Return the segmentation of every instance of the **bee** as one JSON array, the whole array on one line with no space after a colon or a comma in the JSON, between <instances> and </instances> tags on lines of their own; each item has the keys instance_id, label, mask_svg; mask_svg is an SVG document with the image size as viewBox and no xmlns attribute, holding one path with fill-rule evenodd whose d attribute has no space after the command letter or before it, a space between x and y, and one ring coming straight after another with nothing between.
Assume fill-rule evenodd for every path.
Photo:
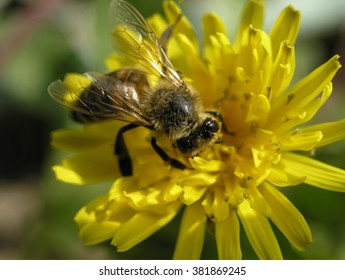
<instances>
[{"instance_id":1,"label":"bee","mask_svg":"<svg viewBox=\"0 0 345 280\"><path fill-rule=\"evenodd\" d=\"M183 154L193 156L206 146L216 142L222 127L222 123L218 113L206 111L203 107L199 96L195 91L189 88L179 73L173 66L168 57L165 50L165 43L170 37L175 24L178 24L180 16L173 25L167 28L160 38L157 37L150 26L139 12L131 5L123 0L112 0L110 8L110 15L113 22L112 38L115 49L125 54L127 59L140 64L143 70L136 68L124 68L107 74L93 73L85 73L84 76L90 81L90 85L81 92L69 93L69 98L66 98L66 90L61 80L53 82L48 89L50 95L55 100L71 111L75 120L85 123L107 119L115 119L129 123L119 131L115 146L115 152L125 166L130 160L122 136L125 132L138 126L142 126L155 131L158 137L167 137L172 143L173 147L177 149ZM157 145L155 137L151 141L152 146L162 159L181 169L186 168L182 163L169 157L162 148ZM147 75L158 77L158 82L152 87L148 81Z\"/></svg>"}]
</instances>

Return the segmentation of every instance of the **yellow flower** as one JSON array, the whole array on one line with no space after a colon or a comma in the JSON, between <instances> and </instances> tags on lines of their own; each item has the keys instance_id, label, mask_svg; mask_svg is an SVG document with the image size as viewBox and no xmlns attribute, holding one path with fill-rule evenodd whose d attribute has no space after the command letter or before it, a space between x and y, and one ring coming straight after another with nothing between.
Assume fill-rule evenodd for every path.
<instances>
[{"instance_id":1,"label":"yellow flower","mask_svg":"<svg viewBox=\"0 0 345 280\"><path fill-rule=\"evenodd\" d=\"M240 223L259 259L283 259L282 252L269 222L273 222L295 248L303 251L312 240L311 232L303 216L279 189L304 183L333 191L345 192L345 171L304 155L301 151L309 151L345 138L345 120L306 126L329 97L332 91L332 79L340 66L336 55L294 85L290 85L295 69L294 45L300 24L300 13L290 6L283 10L269 34L262 30L264 2L252 0L246 7L234 43L229 40L224 24L218 16L212 13L203 16L203 48L199 47L197 37L185 16L177 26L167 48L170 59L189 84L199 92L204 106L221 113L224 130L221 141L205 148L196 156L187 158L172 147L167 139L160 139L159 144L169 156L182 162L189 168L180 170L163 161L151 146L152 131L143 127L130 130L123 135L133 163L133 176L121 177L117 160L114 154L114 143L117 133L124 123L114 120L85 125L82 130L62 130L53 132L53 146L76 153L53 168L58 179L65 182L80 185L105 181L114 181L108 193L97 198L79 211L75 218L80 230L80 235L86 244L94 244L108 240L121 251L128 250L170 222L180 210L183 214L173 259L198 259L201 255L207 223L212 222L219 259L241 259ZM160 34L181 12L178 6L172 1L165 1L164 8L168 23L159 15L154 15L148 21L156 33ZM64 81L65 87L74 89L82 77L69 74ZM117 54L106 62L112 68L125 66Z\"/></svg>"}]
</instances>

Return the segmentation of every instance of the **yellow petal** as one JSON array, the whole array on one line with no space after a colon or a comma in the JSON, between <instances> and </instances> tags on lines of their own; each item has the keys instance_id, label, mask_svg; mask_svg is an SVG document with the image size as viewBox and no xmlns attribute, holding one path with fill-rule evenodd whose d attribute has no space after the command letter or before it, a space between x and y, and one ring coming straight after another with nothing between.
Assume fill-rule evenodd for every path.
<instances>
[{"instance_id":1,"label":"yellow petal","mask_svg":"<svg viewBox=\"0 0 345 280\"><path fill-rule=\"evenodd\" d=\"M166 165L161 158L159 158L157 154L152 154L155 152L153 151L149 151L148 149L147 154L149 157L151 154L151 158L156 159L155 163L154 161L149 162L146 164L137 164L137 159L142 160L138 157L142 156L139 154L135 154L137 155L131 158L135 159L136 160L132 160L134 168L133 173L134 175L137 179L137 187L139 186L144 187L142 186L147 186L151 184L154 184L160 180L162 180L168 177L169 175L169 170ZM132 152L131 155L133 154Z\"/></svg>"},{"instance_id":2,"label":"yellow petal","mask_svg":"<svg viewBox=\"0 0 345 280\"><path fill-rule=\"evenodd\" d=\"M263 22L264 5L262 0L253 0L248 2L247 6L246 6L242 15L240 25L237 32L235 42L234 44L237 51L240 46L242 39L242 34L246 28L251 25L255 28L261 29Z\"/></svg>"},{"instance_id":3,"label":"yellow petal","mask_svg":"<svg viewBox=\"0 0 345 280\"><path fill-rule=\"evenodd\" d=\"M307 151L311 150L315 147L316 147L323 137L323 135L321 131L306 132L306 131L297 130L292 133L286 136L279 137L279 141L282 143L281 150L298 150Z\"/></svg>"},{"instance_id":4,"label":"yellow petal","mask_svg":"<svg viewBox=\"0 0 345 280\"><path fill-rule=\"evenodd\" d=\"M295 55L294 48L285 41L280 44L280 47L276 59L275 59L272 71L270 84L271 84L270 100L273 105L275 100L289 85L293 77L295 69Z\"/></svg>"},{"instance_id":5,"label":"yellow petal","mask_svg":"<svg viewBox=\"0 0 345 280\"><path fill-rule=\"evenodd\" d=\"M206 46L210 43L209 41L211 36L217 36L218 33L222 33L226 35L227 33L226 28L223 21L214 13L209 13L204 15L202 20L202 24L204 39L204 46Z\"/></svg>"},{"instance_id":6,"label":"yellow petal","mask_svg":"<svg viewBox=\"0 0 345 280\"><path fill-rule=\"evenodd\" d=\"M271 58L271 50L269 38L266 33L250 26L244 30L241 45L242 43L242 48L238 58L237 64L243 68L246 74L250 76L252 80L255 78L257 79L257 88L253 89L253 92L261 93L263 90L267 93L266 84L270 75L272 61Z\"/></svg>"},{"instance_id":7,"label":"yellow petal","mask_svg":"<svg viewBox=\"0 0 345 280\"><path fill-rule=\"evenodd\" d=\"M259 189L265 200L269 205L272 210L270 213L269 217L277 226L293 245L299 250L305 250L306 246L312 242L312 238L310 229L301 213L297 209L282 193L278 191L273 187L267 184L262 184Z\"/></svg>"},{"instance_id":8,"label":"yellow petal","mask_svg":"<svg viewBox=\"0 0 345 280\"><path fill-rule=\"evenodd\" d=\"M310 102L303 108L302 108L300 112L290 113L290 116L286 115L286 118L283 123L280 124L275 130L276 134L285 133L286 131L290 131L293 127L303 124L311 120L323 105L328 99L330 96L332 92L332 83L328 83L323 89L323 90L319 96Z\"/></svg>"},{"instance_id":9,"label":"yellow petal","mask_svg":"<svg viewBox=\"0 0 345 280\"><path fill-rule=\"evenodd\" d=\"M238 209L238 213L242 224L244 228L250 242L259 259L282 259L282 255L276 238L267 218L254 210L250 205L248 199L239 205Z\"/></svg>"},{"instance_id":10,"label":"yellow petal","mask_svg":"<svg viewBox=\"0 0 345 280\"><path fill-rule=\"evenodd\" d=\"M144 179L140 180L135 176L127 176L119 178L115 181L109 193L110 199L118 200L119 193L125 199L127 204L132 208L139 211L146 209L149 209L152 213L155 209L159 211L158 214L160 214L161 209L152 207L153 206L165 205L171 202L177 201L181 193L181 187L177 185L171 180L166 179L161 181L160 180L153 182L146 182L149 184L140 184L140 181L144 181Z\"/></svg>"},{"instance_id":11,"label":"yellow petal","mask_svg":"<svg viewBox=\"0 0 345 280\"><path fill-rule=\"evenodd\" d=\"M305 133L316 131L321 131L323 135L322 140L317 143L316 147L320 147L323 146L345 139L345 119L343 119L338 121L319 124L308 126L300 129L302 133L307 132Z\"/></svg>"},{"instance_id":12,"label":"yellow petal","mask_svg":"<svg viewBox=\"0 0 345 280\"><path fill-rule=\"evenodd\" d=\"M319 96L307 104L303 109L306 114L306 116L300 124L310 121L316 114L319 110L321 108L331 95L333 89L332 82L331 82L327 84L326 84L322 90L322 91Z\"/></svg>"},{"instance_id":13,"label":"yellow petal","mask_svg":"<svg viewBox=\"0 0 345 280\"><path fill-rule=\"evenodd\" d=\"M130 205L135 209L139 209L137 210L144 209L146 207L158 205L160 204L160 200L159 199L161 194L161 190L155 188L140 190L140 186L139 185L137 191L128 192L126 191L124 192L124 196L128 198Z\"/></svg>"},{"instance_id":14,"label":"yellow petal","mask_svg":"<svg viewBox=\"0 0 345 280\"><path fill-rule=\"evenodd\" d=\"M176 34L180 33L186 35L189 39L195 49L198 50L198 39L192 25L188 20L187 17L183 16L179 21L174 30L174 34ZM163 8L166 15L171 25L175 23L177 18L182 14L182 12L179 6L173 1L164 1L163 4Z\"/></svg>"},{"instance_id":15,"label":"yellow petal","mask_svg":"<svg viewBox=\"0 0 345 280\"><path fill-rule=\"evenodd\" d=\"M200 259L201 254L203 246L205 231L206 223L207 219L202 206L198 203L196 203L186 207L184 211L179 231L178 239L175 248L173 259L181 260L186 259Z\"/></svg>"},{"instance_id":16,"label":"yellow petal","mask_svg":"<svg viewBox=\"0 0 345 280\"><path fill-rule=\"evenodd\" d=\"M56 130L51 133L51 138L52 140L51 145L56 148L67 151L74 152L86 151L92 149L96 148L105 144L109 143L110 139L105 135L101 134L96 134L92 132L88 132L79 130Z\"/></svg>"},{"instance_id":17,"label":"yellow petal","mask_svg":"<svg viewBox=\"0 0 345 280\"><path fill-rule=\"evenodd\" d=\"M269 182L274 185L282 187L285 187L298 185L306 181L306 176L300 176L289 174L284 171L284 168L280 162L279 164L272 167L266 179Z\"/></svg>"},{"instance_id":18,"label":"yellow petal","mask_svg":"<svg viewBox=\"0 0 345 280\"><path fill-rule=\"evenodd\" d=\"M270 123L270 127L279 126L288 119L290 119L297 115L299 115L303 109L323 91L326 86L328 86L334 76L341 66L338 60L339 56L336 55L327 62L320 66L306 77L303 79L282 95L280 97L278 101L272 109L269 121Z\"/></svg>"},{"instance_id":19,"label":"yellow petal","mask_svg":"<svg viewBox=\"0 0 345 280\"><path fill-rule=\"evenodd\" d=\"M154 14L148 18L147 17L147 21L150 26L154 32L158 37L165 31L168 26L168 24L165 19L161 14L157 13Z\"/></svg>"},{"instance_id":20,"label":"yellow petal","mask_svg":"<svg viewBox=\"0 0 345 280\"><path fill-rule=\"evenodd\" d=\"M182 68L187 71L184 71L184 75L192 80L192 84L196 89L199 93L205 106L211 106L218 97L209 93L216 93L213 89L213 80L200 58L197 50L187 36L183 34L178 34L177 38L179 43L180 47L184 54L184 60L185 66Z\"/></svg>"},{"instance_id":21,"label":"yellow petal","mask_svg":"<svg viewBox=\"0 0 345 280\"><path fill-rule=\"evenodd\" d=\"M225 166L225 164L220 160L205 160L205 159L201 157L196 156L192 158L189 158L189 161L192 167L197 170L199 171L211 173L218 172L224 168Z\"/></svg>"},{"instance_id":22,"label":"yellow petal","mask_svg":"<svg viewBox=\"0 0 345 280\"><path fill-rule=\"evenodd\" d=\"M255 121L260 127L264 125L265 124L268 113L270 110L270 103L266 96L265 96L261 94L256 96L255 97L254 95L253 100L250 104L249 109L247 115L246 121L250 122L251 121Z\"/></svg>"},{"instance_id":23,"label":"yellow petal","mask_svg":"<svg viewBox=\"0 0 345 280\"><path fill-rule=\"evenodd\" d=\"M275 23L271 31L270 35L272 43L273 57L275 57L279 50L281 42L287 41L289 45L294 45L296 39L298 34L300 23L300 12L296 10L291 6L287 6L281 13Z\"/></svg>"},{"instance_id":24,"label":"yellow petal","mask_svg":"<svg viewBox=\"0 0 345 280\"><path fill-rule=\"evenodd\" d=\"M115 141L118 131L124 124L123 122L110 120L84 125L82 129L67 130L67 129L56 130L51 133L52 143L51 141L51 145L59 149L74 152L88 151L97 147L111 143L115 143Z\"/></svg>"},{"instance_id":25,"label":"yellow petal","mask_svg":"<svg viewBox=\"0 0 345 280\"><path fill-rule=\"evenodd\" d=\"M240 242L240 226L238 218L235 211L231 211L226 219L219 221L215 222L215 236L217 245L218 253L218 259L227 259L240 260L242 257Z\"/></svg>"},{"instance_id":26,"label":"yellow petal","mask_svg":"<svg viewBox=\"0 0 345 280\"><path fill-rule=\"evenodd\" d=\"M53 169L58 180L68 183L80 185L85 184L89 184L110 181L116 178L121 176L118 165L117 158L113 154L111 147L107 146L101 146L100 148L94 149L89 152L80 153L76 155L64 160L59 166L54 166Z\"/></svg>"},{"instance_id":27,"label":"yellow petal","mask_svg":"<svg viewBox=\"0 0 345 280\"><path fill-rule=\"evenodd\" d=\"M154 213L146 212L140 212L136 214L130 219L121 226L116 233L112 241L112 245L117 246L119 252L125 251L131 248L141 242L148 237L171 221L176 214L182 204L178 201L169 205L161 205L161 215L157 214L158 210Z\"/></svg>"},{"instance_id":28,"label":"yellow petal","mask_svg":"<svg viewBox=\"0 0 345 280\"><path fill-rule=\"evenodd\" d=\"M165 181L163 182L158 182L150 187L141 189L141 185L136 185L132 186L130 190L123 191L124 196L128 199L128 203L135 209L141 210L151 206L156 206L164 204L178 200L181 193L181 189L180 186L175 185L171 182Z\"/></svg>"},{"instance_id":29,"label":"yellow petal","mask_svg":"<svg viewBox=\"0 0 345 280\"><path fill-rule=\"evenodd\" d=\"M229 76L233 71L232 69L235 56L234 52L231 46L229 39L225 34L221 33L217 33L217 34L209 36L205 44L203 51L203 58L210 74L213 78L217 93L225 94L227 88Z\"/></svg>"},{"instance_id":30,"label":"yellow petal","mask_svg":"<svg viewBox=\"0 0 345 280\"><path fill-rule=\"evenodd\" d=\"M52 169L55 175L56 179L66 183L76 184L77 185L83 185L84 183L84 179L76 172L75 171L68 168L61 166L56 165L52 167Z\"/></svg>"},{"instance_id":31,"label":"yellow petal","mask_svg":"<svg viewBox=\"0 0 345 280\"><path fill-rule=\"evenodd\" d=\"M194 203L200 199L204 195L207 190L207 187L203 186L191 186L185 185L183 186L183 190L180 200L186 205L190 205Z\"/></svg>"},{"instance_id":32,"label":"yellow petal","mask_svg":"<svg viewBox=\"0 0 345 280\"><path fill-rule=\"evenodd\" d=\"M292 153L283 153L281 158L281 162L282 170L288 174L297 177L305 177L305 183L310 185L329 190L341 192L345 192L345 170L323 163L314 159Z\"/></svg>"},{"instance_id":33,"label":"yellow petal","mask_svg":"<svg viewBox=\"0 0 345 280\"><path fill-rule=\"evenodd\" d=\"M116 231L120 226L120 223L112 221L102 221L104 222L89 224L89 225L85 227L80 229L79 233L79 237L83 239L85 245L94 245L105 241L111 239L114 235Z\"/></svg>"},{"instance_id":34,"label":"yellow petal","mask_svg":"<svg viewBox=\"0 0 345 280\"><path fill-rule=\"evenodd\" d=\"M79 227L82 228L91 223L97 222L97 218L95 213L100 210L104 210L109 201L107 196L109 195L105 194L98 197L88 204L88 205L81 208L76 215L74 219L78 224Z\"/></svg>"},{"instance_id":35,"label":"yellow petal","mask_svg":"<svg viewBox=\"0 0 345 280\"><path fill-rule=\"evenodd\" d=\"M123 56L122 56L118 54L111 54L104 61L108 71L111 72L119 69L123 67Z\"/></svg>"},{"instance_id":36,"label":"yellow petal","mask_svg":"<svg viewBox=\"0 0 345 280\"><path fill-rule=\"evenodd\" d=\"M219 187L221 186L217 187L216 187L214 191L214 198L212 206L212 219L216 221L225 219L229 216L230 208L229 210L229 205L227 201L224 197L224 190Z\"/></svg>"},{"instance_id":37,"label":"yellow petal","mask_svg":"<svg viewBox=\"0 0 345 280\"><path fill-rule=\"evenodd\" d=\"M104 241L113 237L116 231L121 225L124 220L133 215L133 211L125 204L120 202L113 204L110 203L108 194L96 198L84 207L79 210L74 219L77 224L79 228L79 235L84 241L87 245L91 245L99 243ZM108 214L110 213L114 214L115 211L118 215L112 216Z\"/></svg>"},{"instance_id":38,"label":"yellow petal","mask_svg":"<svg viewBox=\"0 0 345 280\"><path fill-rule=\"evenodd\" d=\"M198 186L205 186L212 185L217 179L217 174L213 174L201 172L195 172L190 175L183 177L179 180L179 184L183 186L185 185Z\"/></svg>"},{"instance_id":39,"label":"yellow petal","mask_svg":"<svg viewBox=\"0 0 345 280\"><path fill-rule=\"evenodd\" d=\"M248 28L243 31L242 42L242 46L247 46L252 47L255 55L255 58L259 59L260 57L258 56L265 57L265 59L268 53L270 62L271 62L271 43L268 35L263 31L259 29L255 29L253 25L249 25Z\"/></svg>"}]
</instances>

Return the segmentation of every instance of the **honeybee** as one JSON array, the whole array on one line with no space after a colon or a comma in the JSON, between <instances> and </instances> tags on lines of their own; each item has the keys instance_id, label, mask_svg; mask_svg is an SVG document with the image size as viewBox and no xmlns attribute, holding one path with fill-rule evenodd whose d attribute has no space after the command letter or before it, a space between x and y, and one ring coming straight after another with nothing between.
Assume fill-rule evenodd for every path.
<instances>
[{"instance_id":1,"label":"honeybee","mask_svg":"<svg viewBox=\"0 0 345 280\"><path fill-rule=\"evenodd\" d=\"M90 122L105 119L114 119L124 121L128 123L119 133L116 145L124 146L122 134L128 130L139 126L143 126L156 132L158 137L166 137L171 140L173 147L177 148L182 154L194 155L204 147L215 142L222 127L222 123L217 113L205 111L197 93L190 89L170 61L165 51L165 46L163 42L168 40L171 35L173 26L169 27L158 40L152 29L140 13L131 5L123 0L112 0L110 8L110 13L113 24L112 38L115 49L124 53L129 60L133 60L142 66L145 71L134 68L125 68L107 74L91 73L84 73L85 77L90 80L90 85L81 92L69 93L69 98L66 98L66 90L61 80L55 81L49 86L48 90L53 99L72 111L74 119L81 122ZM156 143L153 137L151 142L154 149L159 153L163 160L168 161L174 166L183 169L183 164L168 157ZM156 86L150 86L147 76L148 73L157 77L159 81ZM128 153L121 151L120 147L115 147L115 151L124 161L129 160Z\"/></svg>"}]
</instances>

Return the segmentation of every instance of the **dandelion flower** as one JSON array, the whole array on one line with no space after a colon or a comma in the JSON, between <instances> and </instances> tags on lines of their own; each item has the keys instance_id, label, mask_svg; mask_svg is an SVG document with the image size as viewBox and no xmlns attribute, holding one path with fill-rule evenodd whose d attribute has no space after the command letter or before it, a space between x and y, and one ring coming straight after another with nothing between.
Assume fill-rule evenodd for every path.
<instances>
[{"instance_id":1,"label":"dandelion flower","mask_svg":"<svg viewBox=\"0 0 345 280\"><path fill-rule=\"evenodd\" d=\"M122 176L114 150L114 140L124 122L112 120L85 125L82 130L60 130L54 132L52 142L55 147L72 152L72 156L53 168L58 179L64 182L81 185L109 181L114 181L108 192L98 197L80 210L74 218L80 229L80 237L88 244L95 244L111 239L111 244L117 247L118 251L126 251L142 241L167 224L181 211L183 212L173 259L198 259L201 255L207 223L212 223L219 259L241 259L240 232L241 225L259 259L282 259L283 256L271 225L275 225L296 249L303 251L312 240L311 232L303 216L279 189L304 183L327 190L345 192L345 171L314 159L301 152L310 151L345 138L345 120L306 126L332 94L332 79L341 66L336 55L295 84L290 85L295 69L295 59L294 44L299 30L300 13L290 6L286 7L278 17L269 34L262 29L264 1L252 1L246 6L234 42L230 41L224 23L215 13L203 15L203 45L199 46L198 39L186 17L182 17L167 47L167 53L175 68L182 73L185 81L199 93L204 106L221 113L224 130L220 141L208 146L192 157L181 154L167 139L159 139L159 145L170 157L185 163L186 170L175 168L163 160L153 149L150 142L154 131L141 126L123 134L133 166L132 176ZM156 14L147 20L158 36L182 12L173 1L164 1L164 9L167 20ZM81 74L68 74L63 82L67 91L86 87L88 82ZM111 70L127 66L120 55L115 55L106 61Z\"/></svg>"}]
</instances>

